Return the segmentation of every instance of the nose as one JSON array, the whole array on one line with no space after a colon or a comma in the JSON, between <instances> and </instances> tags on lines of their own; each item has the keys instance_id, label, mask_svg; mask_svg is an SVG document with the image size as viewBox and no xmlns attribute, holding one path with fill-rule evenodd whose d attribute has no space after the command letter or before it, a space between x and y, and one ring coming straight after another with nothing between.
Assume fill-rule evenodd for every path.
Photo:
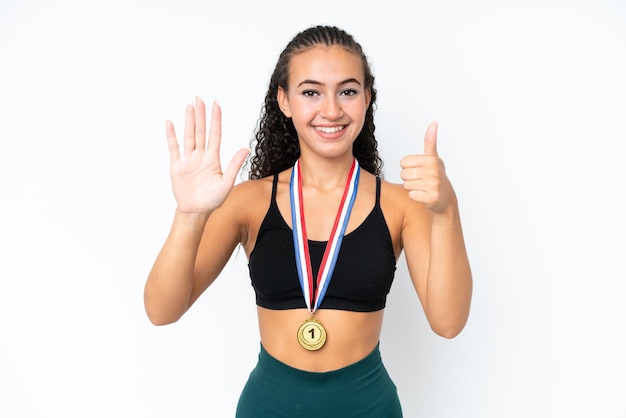
<instances>
[{"instance_id":1,"label":"nose","mask_svg":"<svg viewBox=\"0 0 626 418\"><path fill-rule=\"evenodd\" d=\"M320 111L320 115L326 119L334 120L342 116L343 112L340 101L337 97L333 96L327 96L323 101Z\"/></svg>"}]
</instances>

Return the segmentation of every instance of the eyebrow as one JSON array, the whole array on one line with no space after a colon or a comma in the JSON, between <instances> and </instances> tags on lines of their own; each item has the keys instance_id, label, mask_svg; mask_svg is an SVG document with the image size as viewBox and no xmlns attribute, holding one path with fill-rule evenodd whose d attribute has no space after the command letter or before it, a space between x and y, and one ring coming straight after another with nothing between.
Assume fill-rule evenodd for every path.
<instances>
[{"instance_id":1,"label":"eyebrow","mask_svg":"<svg viewBox=\"0 0 626 418\"><path fill-rule=\"evenodd\" d=\"M315 80L307 79L301 82L296 86L299 87L304 84L322 85L324 84L320 82ZM339 85L344 85L350 83L355 83L359 85L360 86L361 84L357 79L353 78L349 78L339 83Z\"/></svg>"}]
</instances>

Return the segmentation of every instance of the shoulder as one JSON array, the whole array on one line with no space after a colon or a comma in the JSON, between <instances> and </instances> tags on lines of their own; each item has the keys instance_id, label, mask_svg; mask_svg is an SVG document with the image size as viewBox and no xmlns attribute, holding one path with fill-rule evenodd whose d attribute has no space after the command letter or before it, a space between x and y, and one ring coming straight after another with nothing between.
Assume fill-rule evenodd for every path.
<instances>
[{"instance_id":1,"label":"shoulder","mask_svg":"<svg viewBox=\"0 0 626 418\"><path fill-rule=\"evenodd\" d=\"M253 210L255 205L252 205L251 202L257 202L265 197L269 197L272 191L272 184L273 176L271 176L256 180L245 180L235 185L222 206L231 209L236 209L239 214L244 214L251 210Z\"/></svg>"},{"instance_id":2,"label":"shoulder","mask_svg":"<svg viewBox=\"0 0 626 418\"><path fill-rule=\"evenodd\" d=\"M231 194L233 198L244 199L248 194L253 196L268 190L271 190L273 178L273 176L269 176L259 179L249 180L245 180L235 185L232 190Z\"/></svg>"},{"instance_id":3,"label":"shoulder","mask_svg":"<svg viewBox=\"0 0 626 418\"><path fill-rule=\"evenodd\" d=\"M399 238L407 233L416 233L416 231L424 232L430 229L430 212L426 206L409 198L408 193L402 184L381 180L381 188L380 205L394 238Z\"/></svg>"},{"instance_id":4,"label":"shoulder","mask_svg":"<svg viewBox=\"0 0 626 418\"><path fill-rule=\"evenodd\" d=\"M390 196L402 199L406 192L404 188L401 184L394 183L381 178L381 196L383 192L384 193Z\"/></svg>"},{"instance_id":5,"label":"shoulder","mask_svg":"<svg viewBox=\"0 0 626 418\"><path fill-rule=\"evenodd\" d=\"M396 210L400 210L404 211L407 210L412 212L416 211L419 212L428 211L428 209L422 204L410 199L407 191L402 184L395 183L382 179L381 180L381 202L385 202L388 206L392 207Z\"/></svg>"},{"instance_id":6,"label":"shoulder","mask_svg":"<svg viewBox=\"0 0 626 418\"><path fill-rule=\"evenodd\" d=\"M205 229L225 233L228 231L238 231L238 239L241 243L245 243L249 237L251 227L260 223L267 210L271 194L272 182L272 177L255 180L245 180L235 185L221 206L212 213L208 221Z\"/></svg>"}]
</instances>

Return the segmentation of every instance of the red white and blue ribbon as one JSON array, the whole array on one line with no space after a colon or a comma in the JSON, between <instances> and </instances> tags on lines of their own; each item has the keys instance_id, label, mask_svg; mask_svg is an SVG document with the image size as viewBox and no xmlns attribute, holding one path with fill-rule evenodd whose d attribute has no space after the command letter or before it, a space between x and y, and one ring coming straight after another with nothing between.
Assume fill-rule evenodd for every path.
<instances>
[{"instance_id":1,"label":"red white and blue ribbon","mask_svg":"<svg viewBox=\"0 0 626 418\"><path fill-rule=\"evenodd\" d=\"M290 183L290 190L292 226L296 264L300 282L307 308L312 313L320 306L324 297L334 270L340 248L357 192L360 170L358 161L354 158L348 177L337 215L320 265L317 277L317 289L314 295L314 285L311 266L311 261L306 230L302 192L302 178L300 168L300 160L298 159L293 168Z\"/></svg>"}]
</instances>

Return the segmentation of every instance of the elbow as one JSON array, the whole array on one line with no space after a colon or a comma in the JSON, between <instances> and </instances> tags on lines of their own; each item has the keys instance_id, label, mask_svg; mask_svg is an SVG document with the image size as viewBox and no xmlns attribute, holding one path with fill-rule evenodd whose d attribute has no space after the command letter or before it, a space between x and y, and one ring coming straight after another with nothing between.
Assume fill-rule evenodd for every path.
<instances>
[{"instance_id":1,"label":"elbow","mask_svg":"<svg viewBox=\"0 0 626 418\"><path fill-rule=\"evenodd\" d=\"M144 292L144 308L149 321L156 326L161 326L171 324L177 322L182 316L187 309L178 308L157 297L155 297L146 289Z\"/></svg>"},{"instance_id":2,"label":"elbow","mask_svg":"<svg viewBox=\"0 0 626 418\"><path fill-rule=\"evenodd\" d=\"M145 310L149 320L153 325L158 326L162 326L174 323L178 321L182 315L174 315L170 313L157 309L148 305L145 305Z\"/></svg>"},{"instance_id":3,"label":"elbow","mask_svg":"<svg viewBox=\"0 0 626 418\"><path fill-rule=\"evenodd\" d=\"M467 317L454 320L445 321L441 321L437 323L433 322L430 323L430 326L433 332L439 336L448 339L452 339L458 336L463 330L467 322Z\"/></svg>"},{"instance_id":4,"label":"elbow","mask_svg":"<svg viewBox=\"0 0 626 418\"><path fill-rule=\"evenodd\" d=\"M156 326L162 326L171 324L177 322L178 318L176 319L171 319L163 317L156 315L152 315L148 314L148 317L151 323Z\"/></svg>"},{"instance_id":5,"label":"elbow","mask_svg":"<svg viewBox=\"0 0 626 418\"><path fill-rule=\"evenodd\" d=\"M440 328L431 327L434 332L439 336L448 339L453 339L459 335L463 329L464 327L462 326L460 327L438 327Z\"/></svg>"},{"instance_id":6,"label":"elbow","mask_svg":"<svg viewBox=\"0 0 626 418\"><path fill-rule=\"evenodd\" d=\"M432 309L426 309L428 322L432 330L438 335L447 339L452 339L458 336L464 329L469 319L470 311L470 302L468 297L465 301L453 304L454 305L447 304L440 306L427 306Z\"/></svg>"}]
</instances>

